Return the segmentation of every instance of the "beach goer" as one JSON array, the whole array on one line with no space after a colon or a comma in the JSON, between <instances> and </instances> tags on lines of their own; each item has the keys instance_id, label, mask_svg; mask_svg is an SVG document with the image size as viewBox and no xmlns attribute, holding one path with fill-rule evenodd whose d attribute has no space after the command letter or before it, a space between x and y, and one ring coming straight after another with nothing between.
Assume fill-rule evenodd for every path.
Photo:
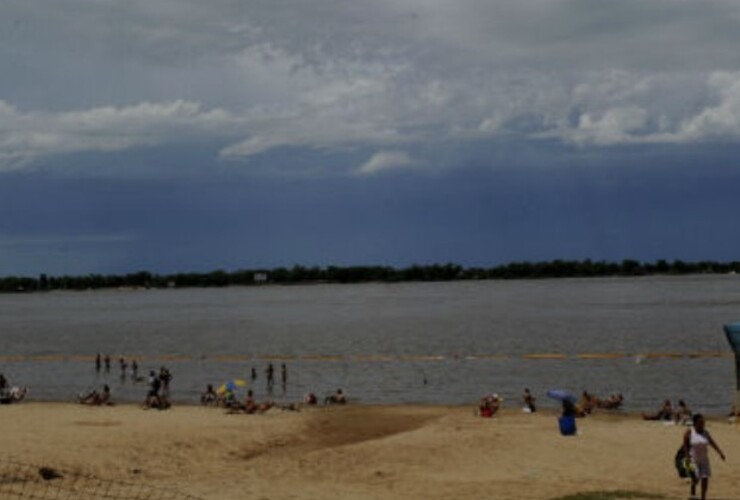
<instances>
[{"instance_id":1,"label":"beach goer","mask_svg":"<svg viewBox=\"0 0 740 500\"><path fill-rule=\"evenodd\" d=\"M524 408L525 411L532 413L536 412L536 407L535 402L536 398L532 395L529 388L525 388L523 396Z\"/></svg>"},{"instance_id":2,"label":"beach goer","mask_svg":"<svg viewBox=\"0 0 740 500\"><path fill-rule=\"evenodd\" d=\"M701 499L705 500L711 471L708 453L708 447L711 446L719 454L723 461L725 460L725 455L711 436L705 427L705 420L701 414L697 414L692 417L693 423L693 427L685 432L683 442L684 451L686 456L690 458L690 466L692 470L690 493L692 498L695 498L697 483L701 482Z\"/></svg>"},{"instance_id":3,"label":"beach goer","mask_svg":"<svg viewBox=\"0 0 740 500\"><path fill-rule=\"evenodd\" d=\"M317 399L316 395L312 392L308 392L304 397L304 403L308 405L316 405L317 403Z\"/></svg>"},{"instance_id":4,"label":"beach goer","mask_svg":"<svg viewBox=\"0 0 740 500\"><path fill-rule=\"evenodd\" d=\"M124 357L120 357L119 359L120 375L121 379L124 379L126 377L127 367L128 366L126 362L125 361Z\"/></svg>"},{"instance_id":5,"label":"beach goer","mask_svg":"<svg viewBox=\"0 0 740 500\"><path fill-rule=\"evenodd\" d=\"M576 423L577 410L574 404L569 399L564 399L562 402L562 413L558 420L560 432L565 436L571 436L576 435L577 430Z\"/></svg>"},{"instance_id":6,"label":"beach goer","mask_svg":"<svg viewBox=\"0 0 740 500\"><path fill-rule=\"evenodd\" d=\"M99 352L96 354L95 363L95 368L96 372L100 372L101 368L102 361L101 359L101 355Z\"/></svg>"},{"instance_id":7,"label":"beach goer","mask_svg":"<svg viewBox=\"0 0 740 500\"><path fill-rule=\"evenodd\" d=\"M27 393L27 387L23 387L13 386L4 394L0 397L0 403L5 404L16 403L22 401L25 397Z\"/></svg>"},{"instance_id":8,"label":"beach goer","mask_svg":"<svg viewBox=\"0 0 740 500\"><path fill-rule=\"evenodd\" d=\"M267 367L265 371L266 371L267 383L268 387L272 387L274 383L274 368L272 362L270 362Z\"/></svg>"},{"instance_id":9,"label":"beach goer","mask_svg":"<svg viewBox=\"0 0 740 500\"><path fill-rule=\"evenodd\" d=\"M5 377L1 372L0 374L0 391L4 391L7 387L8 383L6 378Z\"/></svg>"},{"instance_id":10,"label":"beach goer","mask_svg":"<svg viewBox=\"0 0 740 500\"><path fill-rule=\"evenodd\" d=\"M340 387L335 393L328 396L324 399L324 404L346 404L347 400L346 401L346 396Z\"/></svg>"},{"instance_id":11,"label":"beach goer","mask_svg":"<svg viewBox=\"0 0 740 500\"><path fill-rule=\"evenodd\" d=\"M576 416L583 417L591 414L593 410L597 405L598 398L585 390L584 390L582 394L581 398L576 406Z\"/></svg>"},{"instance_id":12,"label":"beach goer","mask_svg":"<svg viewBox=\"0 0 740 500\"><path fill-rule=\"evenodd\" d=\"M164 403L169 407L170 387L170 383L173 377L171 373L167 367L163 366L160 369L159 378L161 383L162 393L162 398Z\"/></svg>"},{"instance_id":13,"label":"beach goer","mask_svg":"<svg viewBox=\"0 0 740 500\"><path fill-rule=\"evenodd\" d=\"M288 375L287 372L287 367L285 363L281 363L281 386L283 391L285 391L287 384Z\"/></svg>"},{"instance_id":14,"label":"beach goer","mask_svg":"<svg viewBox=\"0 0 740 500\"><path fill-rule=\"evenodd\" d=\"M110 372L111 364L111 360L110 356L106 354L104 358L105 371L108 372Z\"/></svg>"},{"instance_id":15,"label":"beach goer","mask_svg":"<svg viewBox=\"0 0 740 500\"><path fill-rule=\"evenodd\" d=\"M109 385L105 384L101 392L94 390L85 395L79 395L79 403L82 404L94 406L112 405L111 400L110 402L111 396Z\"/></svg>"},{"instance_id":16,"label":"beach goer","mask_svg":"<svg viewBox=\"0 0 740 500\"><path fill-rule=\"evenodd\" d=\"M256 402L251 388L247 393L244 404L244 409L245 413L249 414L253 414L257 411L259 407Z\"/></svg>"},{"instance_id":17,"label":"beach goer","mask_svg":"<svg viewBox=\"0 0 740 500\"><path fill-rule=\"evenodd\" d=\"M614 410L618 409L622 406L624 399L622 393L618 393L612 394L606 399L601 399L597 400L597 407L603 409Z\"/></svg>"},{"instance_id":18,"label":"beach goer","mask_svg":"<svg viewBox=\"0 0 740 500\"><path fill-rule=\"evenodd\" d=\"M132 377L134 381L138 381L139 380L138 371L138 364L135 358L132 361Z\"/></svg>"},{"instance_id":19,"label":"beach goer","mask_svg":"<svg viewBox=\"0 0 740 500\"><path fill-rule=\"evenodd\" d=\"M212 384L207 384L206 390L201 394L201 404L206 405L213 405L217 403L218 397L216 393L213 388Z\"/></svg>"},{"instance_id":20,"label":"beach goer","mask_svg":"<svg viewBox=\"0 0 740 500\"><path fill-rule=\"evenodd\" d=\"M160 379L155 372L156 371L151 370L149 374L148 383L149 387L146 398L144 404L144 408L162 408L162 401L159 394L161 385Z\"/></svg>"},{"instance_id":21,"label":"beach goer","mask_svg":"<svg viewBox=\"0 0 740 500\"><path fill-rule=\"evenodd\" d=\"M642 416L644 420L656 420L669 421L673 420L674 416L674 411L670 400L666 399L663 403L660 409L655 413L643 413Z\"/></svg>"},{"instance_id":22,"label":"beach goer","mask_svg":"<svg viewBox=\"0 0 740 500\"><path fill-rule=\"evenodd\" d=\"M253 381L257 379L257 371L255 367L252 367L251 370L251 380Z\"/></svg>"},{"instance_id":23,"label":"beach goer","mask_svg":"<svg viewBox=\"0 0 740 500\"><path fill-rule=\"evenodd\" d=\"M497 413L500 408L501 403L501 399L498 394L495 393L484 396L479 402L479 407L478 412L480 417L487 418L491 418Z\"/></svg>"},{"instance_id":24,"label":"beach goer","mask_svg":"<svg viewBox=\"0 0 740 500\"><path fill-rule=\"evenodd\" d=\"M690 425L692 420L692 413L685 401L682 398L678 403L676 409L674 413L674 420L676 424L683 425Z\"/></svg>"}]
</instances>

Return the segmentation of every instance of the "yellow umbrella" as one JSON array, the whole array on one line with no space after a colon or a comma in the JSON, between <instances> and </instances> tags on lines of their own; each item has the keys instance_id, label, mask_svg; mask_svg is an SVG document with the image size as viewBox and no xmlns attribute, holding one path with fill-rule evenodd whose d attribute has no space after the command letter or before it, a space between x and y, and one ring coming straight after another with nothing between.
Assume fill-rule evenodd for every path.
<instances>
[{"instance_id":1,"label":"yellow umbrella","mask_svg":"<svg viewBox=\"0 0 740 500\"><path fill-rule=\"evenodd\" d=\"M216 391L220 394L224 393L228 390L233 391L238 387L244 387L248 384L245 380L241 379L233 379L228 381L220 386Z\"/></svg>"}]
</instances>

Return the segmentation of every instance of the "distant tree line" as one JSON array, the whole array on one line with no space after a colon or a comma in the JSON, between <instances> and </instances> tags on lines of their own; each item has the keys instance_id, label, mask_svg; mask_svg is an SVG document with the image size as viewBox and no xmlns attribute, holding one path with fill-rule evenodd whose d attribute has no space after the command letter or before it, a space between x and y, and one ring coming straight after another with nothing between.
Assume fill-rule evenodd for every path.
<instances>
[{"instance_id":1,"label":"distant tree line","mask_svg":"<svg viewBox=\"0 0 740 500\"><path fill-rule=\"evenodd\" d=\"M308 267L297 265L290 268L282 267L271 269L247 269L230 272L219 270L206 273L184 273L160 275L144 271L122 275L49 276L42 274L37 277L22 277L12 276L0 278L0 292L18 292L123 288L221 287L238 285L320 283L346 283L432 281L511 279L527 279L581 277L711 274L740 273L740 261L725 263L709 261L692 262L660 260L650 263L627 259L620 262L559 260L540 262L515 262L490 268L476 267L464 267L454 264L415 265L399 269L387 266L348 266Z\"/></svg>"}]
</instances>

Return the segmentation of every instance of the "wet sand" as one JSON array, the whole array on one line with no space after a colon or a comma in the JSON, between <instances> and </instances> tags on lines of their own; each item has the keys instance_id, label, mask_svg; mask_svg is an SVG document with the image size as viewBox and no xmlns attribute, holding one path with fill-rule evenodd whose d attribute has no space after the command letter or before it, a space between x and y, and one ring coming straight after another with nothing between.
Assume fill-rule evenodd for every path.
<instances>
[{"instance_id":1,"label":"wet sand","mask_svg":"<svg viewBox=\"0 0 740 500\"><path fill-rule=\"evenodd\" d=\"M5 458L113 479L173 488L207 499L313 499L317 498L442 499L458 498L545 499L583 491L627 489L664 495L668 498L688 498L688 484L677 477L672 460L685 428L643 421L636 416L597 415L578 421L580 435L569 439L558 435L555 413L528 415L512 408L492 419L475 418L473 407L415 406L357 406L305 409L299 412L273 410L263 415L228 415L218 408L176 407L167 411L143 410L136 406L86 407L72 404L26 402L16 405L0 406L0 447ZM708 427L729 458L725 463L712 454L713 477L710 486L710 498L740 499L740 427L718 418L709 420Z\"/></svg>"}]
</instances>

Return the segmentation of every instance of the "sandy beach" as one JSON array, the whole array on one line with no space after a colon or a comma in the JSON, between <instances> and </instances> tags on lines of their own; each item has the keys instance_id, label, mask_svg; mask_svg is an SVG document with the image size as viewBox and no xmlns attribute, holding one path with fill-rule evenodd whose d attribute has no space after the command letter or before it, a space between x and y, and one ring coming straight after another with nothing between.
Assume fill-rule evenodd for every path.
<instances>
[{"instance_id":1,"label":"sandy beach","mask_svg":"<svg viewBox=\"0 0 740 500\"><path fill-rule=\"evenodd\" d=\"M222 409L180 406L167 411L143 410L136 406L86 407L68 403L26 403L0 407L0 446L6 458L113 479L177 489L205 499L293 499L338 498L347 499L552 498L578 492L601 490L637 490L673 498L687 498L687 483L677 477L671 461L681 439L683 427L643 421L636 416L596 415L579 421L579 436L571 439L558 435L554 413L525 414L511 408L492 419L477 418L472 407L414 406L356 406L306 409L296 412L273 410L263 415L226 415ZM709 419L708 427L728 455L727 463L712 455L714 474L710 488L710 498L740 499L740 426L730 425L723 419Z\"/></svg>"}]
</instances>

